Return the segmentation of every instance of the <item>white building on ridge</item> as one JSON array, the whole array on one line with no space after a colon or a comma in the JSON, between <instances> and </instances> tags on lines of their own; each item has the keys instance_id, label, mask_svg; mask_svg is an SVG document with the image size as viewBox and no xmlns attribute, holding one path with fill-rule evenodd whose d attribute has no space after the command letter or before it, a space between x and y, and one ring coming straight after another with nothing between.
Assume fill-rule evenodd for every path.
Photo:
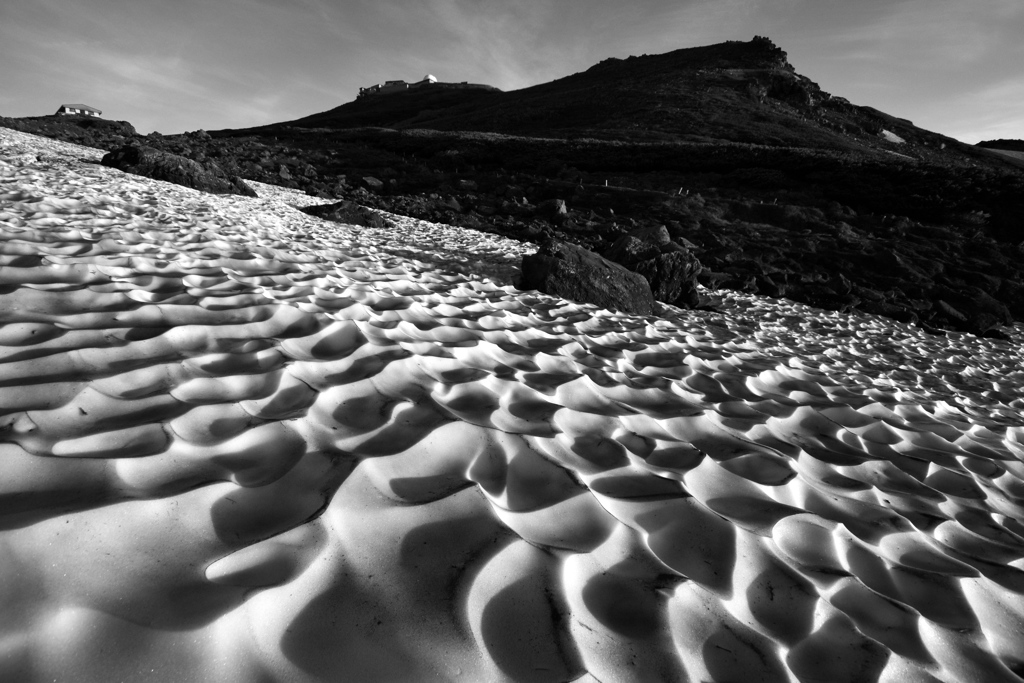
<instances>
[{"instance_id":1,"label":"white building on ridge","mask_svg":"<svg viewBox=\"0 0 1024 683\"><path fill-rule=\"evenodd\" d=\"M58 115L83 115L96 117L100 117L102 111L94 107L83 104L62 104L55 113Z\"/></svg>"}]
</instances>

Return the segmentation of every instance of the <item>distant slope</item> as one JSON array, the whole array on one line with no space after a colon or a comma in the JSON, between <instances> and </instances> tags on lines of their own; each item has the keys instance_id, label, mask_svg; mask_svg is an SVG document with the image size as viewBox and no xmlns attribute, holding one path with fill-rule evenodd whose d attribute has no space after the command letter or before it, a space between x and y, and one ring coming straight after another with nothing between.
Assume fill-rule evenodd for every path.
<instances>
[{"instance_id":1,"label":"distant slope","mask_svg":"<svg viewBox=\"0 0 1024 683\"><path fill-rule=\"evenodd\" d=\"M1024 165L1024 151L1018 151L998 149L992 149L991 151L1009 159L1022 165Z\"/></svg>"}]
</instances>

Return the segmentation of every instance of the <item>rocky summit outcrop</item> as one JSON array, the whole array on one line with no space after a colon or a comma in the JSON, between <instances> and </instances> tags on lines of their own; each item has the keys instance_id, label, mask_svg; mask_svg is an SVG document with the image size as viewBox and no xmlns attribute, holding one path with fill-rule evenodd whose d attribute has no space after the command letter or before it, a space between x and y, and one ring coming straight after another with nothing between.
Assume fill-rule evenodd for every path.
<instances>
[{"instance_id":1,"label":"rocky summit outcrop","mask_svg":"<svg viewBox=\"0 0 1024 683\"><path fill-rule=\"evenodd\" d=\"M663 225L653 228L640 228L620 237L605 253L605 257L624 266L646 278L657 301L685 308L696 306L699 302L697 287L697 278L702 269L700 262L687 248L672 240L667 228Z\"/></svg>"},{"instance_id":2,"label":"rocky summit outcrop","mask_svg":"<svg viewBox=\"0 0 1024 683\"><path fill-rule=\"evenodd\" d=\"M523 256L520 288L533 289L559 297L627 313L650 315L655 311L655 301L647 280L642 276L579 246L556 240L549 240L540 246L537 254Z\"/></svg>"},{"instance_id":3,"label":"rocky summit outcrop","mask_svg":"<svg viewBox=\"0 0 1024 683\"><path fill-rule=\"evenodd\" d=\"M150 178L170 182L195 189L217 194L236 194L255 197L256 193L237 176L229 176L212 161L203 163L175 154L136 144L127 144L107 153L100 161L103 165Z\"/></svg>"}]
</instances>

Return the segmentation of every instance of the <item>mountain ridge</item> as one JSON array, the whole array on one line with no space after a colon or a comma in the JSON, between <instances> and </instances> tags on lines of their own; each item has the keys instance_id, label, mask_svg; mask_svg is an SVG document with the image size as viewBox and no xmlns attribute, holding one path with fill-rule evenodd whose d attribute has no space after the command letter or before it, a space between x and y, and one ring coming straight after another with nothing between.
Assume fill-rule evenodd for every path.
<instances>
[{"instance_id":1,"label":"mountain ridge","mask_svg":"<svg viewBox=\"0 0 1024 683\"><path fill-rule=\"evenodd\" d=\"M374 125L397 130L422 129L487 132L557 138L582 137L623 141L736 142L884 154L900 153L919 159L949 160L963 155L979 163L1006 163L1005 159L937 133L918 128L909 121L828 93L793 67L786 52L765 37L756 36L750 41L729 41L709 46L684 48L661 54L605 59L583 71L519 90L480 94L412 92L392 94L371 103L362 98L316 114L246 130L260 132L284 126L339 129Z\"/></svg>"}]
</instances>

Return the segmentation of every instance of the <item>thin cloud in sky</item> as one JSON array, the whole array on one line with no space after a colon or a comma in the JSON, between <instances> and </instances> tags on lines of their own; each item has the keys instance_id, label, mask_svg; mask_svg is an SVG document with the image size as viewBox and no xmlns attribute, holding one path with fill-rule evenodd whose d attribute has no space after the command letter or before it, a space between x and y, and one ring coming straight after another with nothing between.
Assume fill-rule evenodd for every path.
<instances>
[{"instance_id":1,"label":"thin cloud in sky","mask_svg":"<svg viewBox=\"0 0 1024 683\"><path fill-rule=\"evenodd\" d=\"M515 2L500 2L493 0L428 0L411 7L398 3L379 3L375 8L380 24L388 27L392 41L417 46L416 51L408 50L403 61L408 67L449 72L436 74L443 80L485 81L504 89L525 87L566 74L565 67L583 47L582 42L565 34L566 17L571 11L571 4L533 3L522 0Z\"/></svg>"},{"instance_id":2,"label":"thin cloud in sky","mask_svg":"<svg viewBox=\"0 0 1024 683\"><path fill-rule=\"evenodd\" d=\"M419 6L436 23L443 34L446 44L452 46L448 56L449 60L488 74L507 90L531 85L529 74L541 66L545 25L558 10L550 6L531 7L527 2L470 2L463 0L431 0Z\"/></svg>"}]
</instances>

